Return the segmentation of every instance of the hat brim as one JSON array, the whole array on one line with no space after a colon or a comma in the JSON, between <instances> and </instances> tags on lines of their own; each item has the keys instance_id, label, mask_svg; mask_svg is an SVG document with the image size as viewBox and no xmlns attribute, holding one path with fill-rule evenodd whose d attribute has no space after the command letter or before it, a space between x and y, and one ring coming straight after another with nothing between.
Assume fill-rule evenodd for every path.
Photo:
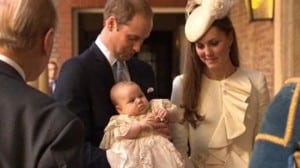
<instances>
[{"instance_id":1,"label":"hat brim","mask_svg":"<svg viewBox=\"0 0 300 168\"><path fill-rule=\"evenodd\" d=\"M185 33L187 40L191 42L195 42L206 32L213 22L214 20L207 8L203 7L203 5L196 7L187 19L185 26Z\"/></svg>"}]
</instances>

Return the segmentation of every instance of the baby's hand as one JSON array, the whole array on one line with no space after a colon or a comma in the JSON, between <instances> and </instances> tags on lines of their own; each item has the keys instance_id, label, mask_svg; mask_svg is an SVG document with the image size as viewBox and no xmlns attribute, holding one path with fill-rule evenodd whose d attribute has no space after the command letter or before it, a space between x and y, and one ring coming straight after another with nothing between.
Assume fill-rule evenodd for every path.
<instances>
[{"instance_id":1,"label":"baby's hand","mask_svg":"<svg viewBox=\"0 0 300 168\"><path fill-rule=\"evenodd\" d=\"M149 115L144 119L139 122L139 123L142 129L142 130L151 129L152 129L153 122L156 122L155 116L151 115Z\"/></svg>"},{"instance_id":2,"label":"baby's hand","mask_svg":"<svg viewBox=\"0 0 300 168\"><path fill-rule=\"evenodd\" d=\"M160 120L162 122L166 121L168 112L166 109L158 109L153 112L156 119Z\"/></svg>"},{"instance_id":3,"label":"baby's hand","mask_svg":"<svg viewBox=\"0 0 300 168\"><path fill-rule=\"evenodd\" d=\"M163 110L158 110L155 112L151 113L151 115L148 115L146 119L144 121L148 124L150 125L151 129L153 129L159 133L161 135L167 138L168 139L170 139L170 133L168 125L165 118L166 116L165 112L167 112L167 110L161 109ZM165 121L163 123L161 120L161 118ZM162 117L160 118L157 116L161 116Z\"/></svg>"}]
</instances>

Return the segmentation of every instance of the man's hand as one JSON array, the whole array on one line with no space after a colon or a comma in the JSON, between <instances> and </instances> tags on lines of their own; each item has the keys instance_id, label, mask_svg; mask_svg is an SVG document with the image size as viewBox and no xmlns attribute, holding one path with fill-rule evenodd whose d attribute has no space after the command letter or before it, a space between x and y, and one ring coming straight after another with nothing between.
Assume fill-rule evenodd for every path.
<instances>
[{"instance_id":1,"label":"man's hand","mask_svg":"<svg viewBox=\"0 0 300 168\"><path fill-rule=\"evenodd\" d=\"M172 139L171 138L170 132L168 124L166 120L162 121L161 121L160 117L159 119L155 116L150 117L148 118L152 118L151 119L147 121L155 131L156 131L163 136L168 139ZM165 117L165 115L163 111L160 115Z\"/></svg>"},{"instance_id":2,"label":"man's hand","mask_svg":"<svg viewBox=\"0 0 300 168\"><path fill-rule=\"evenodd\" d=\"M171 135L168 124L165 122L159 122L154 126L152 126L157 132L166 138L170 140L171 139Z\"/></svg>"}]
</instances>

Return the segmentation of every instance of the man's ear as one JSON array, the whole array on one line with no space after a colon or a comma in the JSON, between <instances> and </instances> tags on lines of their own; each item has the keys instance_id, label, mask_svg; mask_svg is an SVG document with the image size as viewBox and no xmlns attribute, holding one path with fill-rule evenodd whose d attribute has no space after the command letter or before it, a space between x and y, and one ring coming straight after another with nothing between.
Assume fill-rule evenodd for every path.
<instances>
[{"instance_id":1,"label":"man's ear","mask_svg":"<svg viewBox=\"0 0 300 168\"><path fill-rule=\"evenodd\" d=\"M50 28L44 36L43 43L44 41L43 46L44 50L47 56L49 56L51 53L53 47L54 39L54 33L55 33L53 28Z\"/></svg>"},{"instance_id":2,"label":"man's ear","mask_svg":"<svg viewBox=\"0 0 300 168\"><path fill-rule=\"evenodd\" d=\"M109 31L112 31L117 28L117 22L115 16L110 16L105 22L106 25Z\"/></svg>"}]
</instances>

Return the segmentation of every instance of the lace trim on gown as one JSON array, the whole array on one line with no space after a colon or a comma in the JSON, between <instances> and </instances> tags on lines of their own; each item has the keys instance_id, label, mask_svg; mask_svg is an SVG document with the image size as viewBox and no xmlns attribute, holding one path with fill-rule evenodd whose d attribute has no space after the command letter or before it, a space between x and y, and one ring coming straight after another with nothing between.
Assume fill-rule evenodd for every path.
<instances>
[{"instance_id":1,"label":"lace trim on gown","mask_svg":"<svg viewBox=\"0 0 300 168\"><path fill-rule=\"evenodd\" d=\"M105 129L105 133L101 142L100 147L100 148L105 149L109 149L118 139L118 137L126 136L124 135L129 131L131 123L132 123L132 120L139 120L145 116L145 114L139 116L131 117L126 115L120 114L121 115L112 116L108 124ZM129 122L130 124L128 124Z\"/></svg>"}]
</instances>

